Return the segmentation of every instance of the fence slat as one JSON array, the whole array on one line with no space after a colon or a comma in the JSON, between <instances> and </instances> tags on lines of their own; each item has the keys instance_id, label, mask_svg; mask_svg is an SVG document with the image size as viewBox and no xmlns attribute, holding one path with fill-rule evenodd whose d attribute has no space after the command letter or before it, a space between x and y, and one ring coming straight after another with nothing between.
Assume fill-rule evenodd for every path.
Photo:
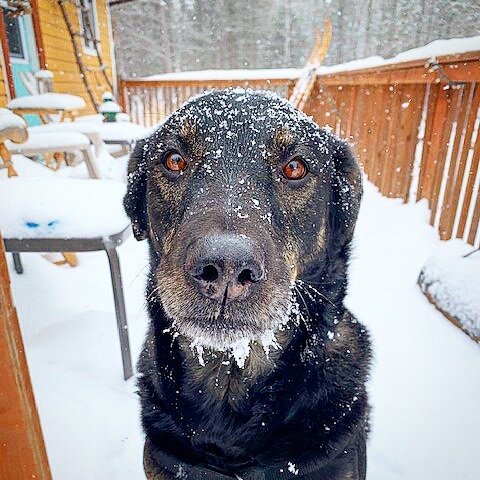
<instances>
[{"instance_id":1,"label":"fence slat","mask_svg":"<svg viewBox=\"0 0 480 480\"><path fill-rule=\"evenodd\" d=\"M464 139L466 132L468 117L472 99L471 95L473 91L472 84L468 84L463 89L460 107L456 121L456 131L448 173L443 173L448 175L446 183L444 196L440 211L439 230L441 239L447 239L451 238L456 209L458 198L454 198L454 193L459 182L458 178L458 174L461 169L461 153L464 146Z\"/></svg>"},{"instance_id":2,"label":"fence slat","mask_svg":"<svg viewBox=\"0 0 480 480\"><path fill-rule=\"evenodd\" d=\"M432 185L432 193L430 205L431 212L430 223L434 225L441 192L442 182L446 173L445 168L447 160L447 155L450 147L451 137L458 112L459 97L461 96L461 91L448 89L445 96L447 107L446 118L438 118L443 122L443 127L439 136L439 144L434 157L434 173ZM439 122L438 127L441 128Z\"/></svg>"},{"instance_id":3,"label":"fence slat","mask_svg":"<svg viewBox=\"0 0 480 480\"><path fill-rule=\"evenodd\" d=\"M471 225L470 230L467 241L471 244L473 245L475 241L477 234L480 221L480 190L478 190L477 194L476 205L475 207ZM480 248L480 245L476 245L479 246Z\"/></svg>"},{"instance_id":4,"label":"fence slat","mask_svg":"<svg viewBox=\"0 0 480 480\"><path fill-rule=\"evenodd\" d=\"M421 119L426 90L425 85L411 85L408 89L405 99L401 106L404 114L406 115L405 126L402 136L404 143L397 150L397 156L402 160L400 164L401 171L397 174L396 197L400 196L407 203L411 184L416 150ZM403 105L408 101L408 106Z\"/></svg>"},{"instance_id":5,"label":"fence slat","mask_svg":"<svg viewBox=\"0 0 480 480\"><path fill-rule=\"evenodd\" d=\"M463 238L467 227L467 218L475 188L475 182L477 181L480 157L480 143L478 127L480 113L477 109L476 116L477 129L476 134L476 139L471 139L475 141L471 164L467 174L467 180L462 208L460 216L460 220L457 232L457 238Z\"/></svg>"}]
</instances>

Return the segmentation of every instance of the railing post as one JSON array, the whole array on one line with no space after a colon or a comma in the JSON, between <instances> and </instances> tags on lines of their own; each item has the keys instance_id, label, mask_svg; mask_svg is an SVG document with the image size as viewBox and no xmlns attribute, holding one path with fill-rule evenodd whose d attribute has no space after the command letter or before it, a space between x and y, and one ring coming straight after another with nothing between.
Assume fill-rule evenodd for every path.
<instances>
[{"instance_id":1,"label":"railing post","mask_svg":"<svg viewBox=\"0 0 480 480\"><path fill-rule=\"evenodd\" d=\"M118 82L118 102L122 109L122 111L126 112L126 102L125 95L126 81L121 77L119 77Z\"/></svg>"}]
</instances>

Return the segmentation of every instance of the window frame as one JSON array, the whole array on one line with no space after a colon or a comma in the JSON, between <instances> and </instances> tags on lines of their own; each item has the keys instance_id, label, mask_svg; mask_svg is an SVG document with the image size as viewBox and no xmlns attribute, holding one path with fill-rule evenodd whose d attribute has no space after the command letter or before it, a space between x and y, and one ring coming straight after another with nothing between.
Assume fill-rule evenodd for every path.
<instances>
[{"instance_id":1,"label":"window frame","mask_svg":"<svg viewBox=\"0 0 480 480\"><path fill-rule=\"evenodd\" d=\"M97 56L97 52L94 45L92 46L88 45L85 36L85 31L82 10L81 12L80 0L77 9L80 32L82 35L82 42L83 50L85 54L93 56ZM96 0L83 0L90 3L92 10L93 25L92 26L94 35L97 42L97 48L101 53L100 32L99 23L97 9L97 4Z\"/></svg>"},{"instance_id":2,"label":"window frame","mask_svg":"<svg viewBox=\"0 0 480 480\"><path fill-rule=\"evenodd\" d=\"M25 36L25 30L26 28L24 23L25 19L21 16L13 18L17 23L18 27L20 43L23 55L21 57L14 54L10 51L10 42L9 45L8 53L10 62L21 64L30 64L29 46L27 40ZM8 39L7 27L5 24L5 33ZM5 12L5 10L2 11Z\"/></svg>"}]
</instances>

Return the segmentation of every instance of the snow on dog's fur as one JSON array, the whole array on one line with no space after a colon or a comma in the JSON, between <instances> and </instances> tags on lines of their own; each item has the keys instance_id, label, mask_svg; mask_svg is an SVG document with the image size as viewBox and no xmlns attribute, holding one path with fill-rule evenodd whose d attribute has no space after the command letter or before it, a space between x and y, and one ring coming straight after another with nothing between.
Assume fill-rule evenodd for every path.
<instances>
[{"instance_id":1,"label":"snow on dog's fur","mask_svg":"<svg viewBox=\"0 0 480 480\"><path fill-rule=\"evenodd\" d=\"M348 145L330 134L284 100L270 93L231 89L194 97L135 149L129 165L128 190L124 202L138 239L149 238L152 265L147 294L151 325L139 364L143 423L147 437L144 462L151 478L239 478L298 478L361 479L365 478L365 443L368 406L365 388L370 352L367 332L343 306L346 287L348 254L361 198L361 174ZM209 259L227 244L249 254L248 260L259 274L239 283L236 279L221 282L222 259ZM197 264L215 268L213 278L197 271Z\"/></svg>"}]
</instances>

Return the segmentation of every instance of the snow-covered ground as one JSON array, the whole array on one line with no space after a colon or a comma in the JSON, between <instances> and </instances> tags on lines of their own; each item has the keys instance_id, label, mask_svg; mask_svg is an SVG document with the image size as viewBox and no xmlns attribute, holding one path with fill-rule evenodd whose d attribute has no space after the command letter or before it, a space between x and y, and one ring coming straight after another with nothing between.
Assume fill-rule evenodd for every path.
<instances>
[{"instance_id":1,"label":"snow-covered ground","mask_svg":"<svg viewBox=\"0 0 480 480\"><path fill-rule=\"evenodd\" d=\"M474 342L437 312L421 293L415 282L422 265L439 243L434 229L428 225L428 213L424 205L402 205L399 201L382 198L371 184L367 184L355 240L348 305L372 332L375 355L370 387L373 408L369 455L368 480L448 480L459 479L474 480L478 478L478 444L480 437L480 349ZM93 478L97 480L142 479L142 434L139 421L139 409L134 380L123 382L119 347L107 261L105 253L79 253L79 267L55 266L36 254L22 254L26 273L18 275L11 270L12 283L49 457L54 478L64 480ZM137 243L131 237L119 250L122 267L133 356L138 356L147 324L143 294L148 262L145 242Z\"/></svg>"}]
</instances>

